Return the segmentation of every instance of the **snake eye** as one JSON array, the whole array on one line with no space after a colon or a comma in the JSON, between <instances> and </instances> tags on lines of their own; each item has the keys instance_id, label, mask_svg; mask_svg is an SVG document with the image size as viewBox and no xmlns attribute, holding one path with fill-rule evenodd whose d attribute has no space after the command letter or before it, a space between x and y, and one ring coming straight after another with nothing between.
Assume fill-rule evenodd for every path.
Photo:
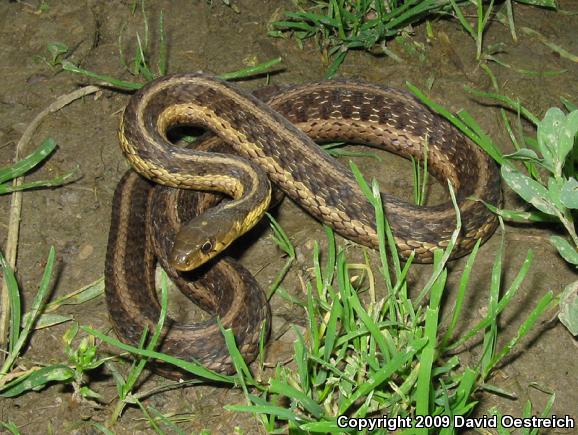
<instances>
[{"instance_id":1,"label":"snake eye","mask_svg":"<svg viewBox=\"0 0 578 435\"><path fill-rule=\"evenodd\" d=\"M205 242L204 242L200 249L202 253L207 254L213 249L213 243L212 245L211 241L207 241Z\"/></svg>"}]
</instances>

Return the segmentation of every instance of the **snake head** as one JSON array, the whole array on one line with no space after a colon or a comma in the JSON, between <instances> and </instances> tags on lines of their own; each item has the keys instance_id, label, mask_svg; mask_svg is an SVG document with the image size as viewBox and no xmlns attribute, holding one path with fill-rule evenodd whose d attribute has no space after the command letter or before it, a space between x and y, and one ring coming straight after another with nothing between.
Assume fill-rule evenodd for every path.
<instances>
[{"instance_id":1,"label":"snake head","mask_svg":"<svg viewBox=\"0 0 578 435\"><path fill-rule=\"evenodd\" d=\"M183 271L190 271L200 266L214 257L230 245L233 240L239 235L233 220L230 214L220 212L219 208L215 208L207 211L200 216L194 218L183 226L176 236L172 251L169 258L169 262L176 270Z\"/></svg>"}]
</instances>

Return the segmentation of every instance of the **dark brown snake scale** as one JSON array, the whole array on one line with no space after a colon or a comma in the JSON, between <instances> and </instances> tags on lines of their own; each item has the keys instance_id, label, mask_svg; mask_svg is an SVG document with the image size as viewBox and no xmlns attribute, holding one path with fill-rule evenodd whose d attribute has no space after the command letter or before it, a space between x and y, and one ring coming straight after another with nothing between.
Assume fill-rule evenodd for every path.
<instances>
[{"instance_id":1,"label":"dark brown snake scale","mask_svg":"<svg viewBox=\"0 0 578 435\"><path fill-rule=\"evenodd\" d=\"M141 148L141 140L157 133L141 133L142 129L154 130L191 122L212 129L227 145L214 139L196 149L224 151L229 147L237 154L253 161L265 170L272 181L307 211L349 239L371 247L377 247L373 208L365 199L350 170L324 153L311 142L345 141L375 146L408 157L422 159L422 143L428 141L428 169L443 185L448 178L454 187L462 221L462 230L452 258L467 254L478 239L486 240L496 228L497 218L480 202L467 199L472 196L495 205L501 204L499 173L493 161L445 120L430 111L405 92L362 82L321 82L285 88L276 93L268 92L266 105L228 83L201 74L171 75L150 83L132 97L121 127L121 146L134 167L148 177L178 187L184 179L211 174L210 165L190 171L182 159L195 160L194 151L169 150L164 157L155 157L162 149ZM121 339L137 343L144 324L154 328L159 312L152 275L156 257L165 263L181 218L174 217L183 209L183 221L202 212L206 206L199 206L202 193L176 193L157 188L133 174L124 177L115 193L106 268L106 295L113 325ZM235 330L238 345L248 361L256 355L260 326L270 315L266 300L252 277L235 263L220 259L212 267L196 272L194 285L186 284L174 270L171 275L187 289L188 295ZM401 256L407 258L413 250L419 262L431 261L434 249L446 246L455 228L456 216L451 202L429 207L417 207L382 192L382 200ZM213 321L193 325L181 325L170 321L160 350L189 359L195 359L215 370L230 372L231 368L220 332ZM139 125L139 118L147 120Z\"/></svg>"}]
</instances>

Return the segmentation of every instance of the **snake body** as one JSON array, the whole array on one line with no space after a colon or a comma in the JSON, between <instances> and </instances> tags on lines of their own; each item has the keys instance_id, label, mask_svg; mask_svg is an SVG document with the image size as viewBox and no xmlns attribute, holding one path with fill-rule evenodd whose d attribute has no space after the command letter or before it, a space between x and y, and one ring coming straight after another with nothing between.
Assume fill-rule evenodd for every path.
<instances>
[{"instance_id":1,"label":"snake body","mask_svg":"<svg viewBox=\"0 0 578 435\"><path fill-rule=\"evenodd\" d=\"M128 343L138 346L144 330L153 331L156 326L161 309L155 288L155 265L157 260L162 264L181 291L203 309L214 315L210 320L193 324L181 324L168 318L161 336L159 350L170 355L197 362L212 370L229 373L233 372L233 365L222 334L215 317L218 316L223 327L233 329L239 350L247 360L252 361L257 355L259 338L264 325L268 329L270 321L270 310L265 295L252 275L233 259L224 258L196 271L185 279L167 266L165 253L171 249L175 234L179 229L182 219L187 220L205 209L197 192L187 192L181 195L173 189L157 187L131 170L121 179L114 194L111 224L105 270L107 304L113 326L118 336ZM157 365L156 370L168 377L179 378L184 374L173 367ZM168 214L161 211L171 210Z\"/></svg>"},{"instance_id":2,"label":"snake body","mask_svg":"<svg viewBox=\"0 0 578 435\"><path fill-rule=\"evenodd\" d=\"M222 192L231 198L193 219L193 224L163 249L172 251L157 252L157 256L168 258L170 264L181 270L188 270L209 259L257 222L269 204L270 187L266 176L308 212L347 238L370 247L378 247L374 208L366 199L350 170L324 153L314 142L343 141L371 145L408 157L422 160L424 141L428 143L428 170L441 181L450 180L455 190L462 221L462 230L452 254L454 258L468 253L479 239L486 240L496 228L497 219L481 202L470 200L472 196L494 205L501 204L501 192L497 167L491 159L446 121L430 111L405 92L363 82L339 81L312 83L291 87L269 97L266 103L228 83L203 74L181 74L164 77L149 83L132 97L123 115L119 136L123 152L136 170L147 178L166 185ZM429 207L418 207L382 192L382 200L400 255L406 258L414 251L416 261L430 262L435 249L447 246L455 226L456 216L451 202ZM123 316L139 310L153 320L158 314L145 307L152 296L150 290L137 292L137 282L108 278L107 291L113 323L120 335L126 338L135 332L120 326ZM234 150L235 155L177 148L167 140L167 130L182 123L208 128ZM128 241L132 236L125 221L131 213L126 206L124 214L113 215L107 263L118 261L118 267L107 267L107 276L119 276L123 267L118 259L142 262L136 270L149 270L153 255L143 251L117 256L111 252L135 243ZM224 312L220 306L206 307L224 316L239 308L233 301ZM242 330L250 331L248 318L236 324ZM139 300L121 308L123 298ZM240 291L252 291L253 285L246 285ZM124 269L125 276L132 273L130 269Z\"/></svg>"}]
</instances>

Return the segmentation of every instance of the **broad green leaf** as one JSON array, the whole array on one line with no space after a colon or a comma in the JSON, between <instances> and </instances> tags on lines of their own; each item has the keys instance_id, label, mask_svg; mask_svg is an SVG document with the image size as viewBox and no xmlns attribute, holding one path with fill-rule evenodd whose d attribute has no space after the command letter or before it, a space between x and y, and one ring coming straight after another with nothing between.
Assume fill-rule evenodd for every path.
<instances>
[{"instance_id":1,"label":"broad green leaf","mask_svg":"<svg viewBox=\"0 0 578 435\"><path fill-rule=\"evenodd\" d=\"M5 390L0 395L0 397L14 397L30 390L39 390L45 386L50 382L61 381L68 381L74 379L74 370L68 366L62 365L56 365L52 366L44 367L32 373L23 380L19 379L7 385Z\"/></svg>"},{"instance_id":2,"label":"broad green leaf","mask_svg":"<svg viewBox=\"0 0 578 435\"><path fill-rule=\"evenodd\" d=\"M544 164L555 174L557 164L560 160L558 147L559 141L559 134L565 123L565 114L558 107L551 107L546 113L542 121L539 122L537 128L537 136L539 148L544 158Z\"/></svg>"},{"instance_id":3,"label":"broad green leaf","mask_svg":"<svg viewBox=\"0 0 578 435\"><path fill-rule=\"evenodd\" d=\"M550 239L551 243L555 246L562 257L568 262L575 265L578 265L578 253L574 247L570 245L570 244L565 238L558 236L552 236Z\"/></svg>"},{"instance_id":4,"label":"broad green leaf","mask_svg":"<svg viewBox=\"0 0 578 435\"><path fill-rule=\"evenodd\" d=\"M501 168L501 173L503 178L512 189L527 202L531 204L539 210L550 215L557 215L559 214L554 203L551 201L549 192L543 185L523 174L514 168L508 165L503 165Z\"/></svg>"},{"instance_id":5,"label":"broad green leaf","mask_svg":"<svg viewBox=\"0 0 578 435\"><path fill-rule=\"evenodd\" d=\"M565 182L561 190L560 195L560 200L563 205L568 208L574 209L578 209L578 181L573 177L565 181Z\"/></svg>"},{"instance_id":6,"label":"broad green leaf","mask_svg":"<svg viewBox=\"0 0 578 435\"><path fill-rule=\"evenodd\" d=\"M544 163L554 174L557 179L560 175L565 161L568 154L572 149L574 145L574 139L578 130L578 111L573 111L567 117L560 108L553 107L548 110L543 120L538 123L538 128L537 135L539 147L544 157Z\"/></svg>"},{"instance_id":7,"label":"broad green leaf","mask_svg":"<svg viewBox=\"0 0 578 435\"><path fill-rule=\"evenodd\" d=\"M555 205L559 210L565 209L560 200L561 191L564 185L564 179L560 178L548 177L548 190L550 199Z\"/></svg>"},{"instance_id":8,"label":"broad green leaf","mask_svg":"<svg viewBox=\"0 0 578 435\"><path fill-rule=\"evenodd\" d=\"M559 132L559 144L561 164L563 165L567 155L571 151L574 146L575 137L578 132L578 110L575 110L566 116L566 119Z\"/></svg>"},{"instance_id":9,"label":"broad green leaf","mask_svg":"<svg viewBox=\"0 0 578 435\"><path fill-rule=\"evenodd\" d=\"M566 286L561 296L559 306L560 311L558 315L559 319L562 323L575 337L578 336L578 280Z\"/></svg>"}]
</instances>

